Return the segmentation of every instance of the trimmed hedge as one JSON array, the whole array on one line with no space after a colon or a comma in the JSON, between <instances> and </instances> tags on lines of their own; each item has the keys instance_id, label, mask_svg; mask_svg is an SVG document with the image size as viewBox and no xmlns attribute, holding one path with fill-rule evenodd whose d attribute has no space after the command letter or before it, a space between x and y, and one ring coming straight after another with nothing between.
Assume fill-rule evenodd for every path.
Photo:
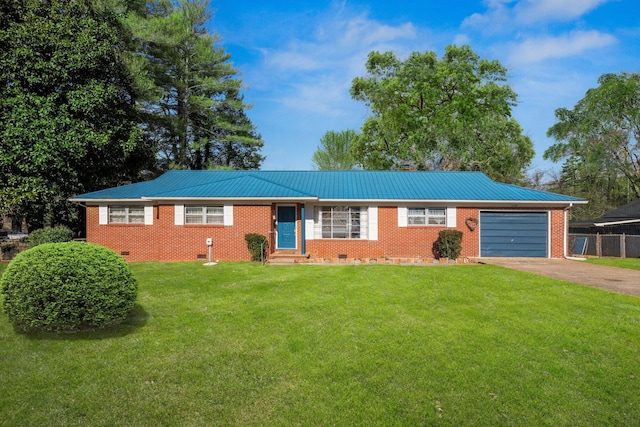
<instances>
[{"instance_id":1,"label":"trimmed hedge","mask_svg":"<svg viewBox=\"0 0 640 427\"><path fill-rule=\"evenodd\" d=\"M263 260L266 256L266 252L268 245L267 238L263 235L255 233L250 233L245 235L245 239L247 243L249 251L251 255L251 261L259 261Z\"/></svg>"},{"instance_id":2,"label":"trimmed hedge","mask_svg":"<svg viewBox=\"0 0 640 427\"><path fill-rule=\"evenodd\" d=\"M0 289L4 311L15 325L23 330L74 331L99 328L115 324L125 319L133 307L137 296L137 282L125 261L113 251L98 245L80 242L43 244L18 254L5 271L0 280Z\"/></svg>"},{"instance_id":3,"label":"trimmed hedge","mask_svg":"<svg viewBox=\"0 0 640 427\"><path fill-rule=\"evenodd\" d=\"M436 243L438 254L440 258L458 259L462 249L461 244L463 233L457 230L441 230L439 233L439 237Z\"/></svg>"},{"instance_id":4,"label":"trimmed hedge","mask_svg":"<svg viewBox=\"0 0 640 427\"><path fill-rule=\"evenodd\" d=\"M64 226L58 226L58 227L38 229L30 233L28 237L28 247L32 248L45 243L55 243L68 242L73 239L73 234L72 230Z\"/></svg>"}]
</instances>

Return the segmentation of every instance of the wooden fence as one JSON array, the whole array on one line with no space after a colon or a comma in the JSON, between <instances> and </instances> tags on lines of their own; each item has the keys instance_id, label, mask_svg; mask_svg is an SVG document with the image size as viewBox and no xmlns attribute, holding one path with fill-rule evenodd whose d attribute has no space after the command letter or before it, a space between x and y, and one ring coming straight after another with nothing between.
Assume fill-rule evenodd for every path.
<instances>
[{"instance_id":1,"label":"wooden fence","mask_svg":"<svg viewBox=\"0 0 640 427\"><path fill-rule=\"evenodd\" d=\"M572 255L584 255L602 257L631 258L636 258L640 257L640 235L612 234L577 234L569 233L569 250Z\"/></svg>"}]
</instances>

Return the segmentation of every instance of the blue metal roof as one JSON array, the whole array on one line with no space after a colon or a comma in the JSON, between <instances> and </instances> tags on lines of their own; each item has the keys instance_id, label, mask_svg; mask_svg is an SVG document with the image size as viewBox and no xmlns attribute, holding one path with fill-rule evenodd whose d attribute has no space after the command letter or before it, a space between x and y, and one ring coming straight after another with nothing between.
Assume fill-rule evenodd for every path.
<instances>
[{"instance_id":1,"label":"blue metal roof","mask_svg":"<svg viewBox=\"0 0 640 427\"><path fill-rule=\"evenodd\" d=\"M108 200L216 198L235 199L268 199L369 200L390 200L502 201L583 203L584 199L494 182L481 172L447 172L433 171L425 172L403 171L193 171L167 171L155 180L112 188L76 196L75 201Z\"/></svg>"}]
</instances>

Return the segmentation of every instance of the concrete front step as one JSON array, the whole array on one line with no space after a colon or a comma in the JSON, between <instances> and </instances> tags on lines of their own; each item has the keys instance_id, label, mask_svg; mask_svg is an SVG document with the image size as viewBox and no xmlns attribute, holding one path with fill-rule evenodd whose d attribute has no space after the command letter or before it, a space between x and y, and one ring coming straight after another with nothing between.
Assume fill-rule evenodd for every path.
<instances>
[{"instance_id":1,"label":"concrete front step","mask_svg":"<svg viewBox=\"0 0 640 427\"><path fill-rule=\"evenodd\" d=\"M309 258L309 254L300 254L288 252L276 252L268 256L267 264L284 264L305 263Z\"/></svg>"}]
</instances>

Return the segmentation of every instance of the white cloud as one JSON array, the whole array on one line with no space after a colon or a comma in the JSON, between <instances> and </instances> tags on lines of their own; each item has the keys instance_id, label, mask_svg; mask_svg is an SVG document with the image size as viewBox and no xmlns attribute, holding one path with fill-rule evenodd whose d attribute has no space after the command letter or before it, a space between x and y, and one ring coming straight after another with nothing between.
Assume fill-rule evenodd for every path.
<instances>
[{"instance_id":1,"label":"white cloud","mask_svg":"<svg viewBox=\"0 0 640 427\"><path fill-rule=\"evenodd\" d=\"M292 71L310 71L322 68L322 64L315 59L314 55L306 52L293 51L273 51L266 49L262 50L266 64L270 67L275 67Z\"/></svg>"},{"instance_id":2,"label":"white cloud","mask_svg":"<svg viewBox=\"0 0 640 427\"><path fill-rule=\"evenodd\" d=\"M613 0L519 0L515 1L505 0L492 0L485 2L488 10L484 13L476 13L463 20L462 27L474 28L490 33L509 31L524 26L530 26L552 22L564 22L574 20L603 4Z\"/></svg>"},{"instance_id":3,"label":"white cloud","mask_svg":"<svg viewBox=\"0 0 640 427\"><path fill-rule=\"evenodd\" d=\"M462 21L462 28L468 28L479 29L491 33L499 31L510 24L512 20L511 11L505 4L509 2L495 1L488 4L489 10L485 13L475 13Z\"/></svg>"},{"instance_id":4,"label":"white cloud","mask_svg":"<svg viewBox=\"0 0 640 427\"><path fill-rule=\"evenodd\" d=\"M338 34L344 34L338 41L344 46L371 46L376 44L385 43L400 39L414 39L416 36L416 29L412 23L405 23L395 27L378 23L378 22L369 20L366 16L360 16L340 24L345 28L338 30Z\"/></svg>"},{"instance_id":5,"label":"white cloud","mask_svg":"<svg viewBox=\"0 0 640 427\"><path fill-rule=\"evenodd\" d=\"M349 91L352 79L365 73L365 63L369 52L373 50L393 51L400 55L410 52L417 43L426 43L417 38L417 30L411 22L389 25L370 19L365 13L351 14L342 6L339 10L333 9L324 17L315 22L315 29L311 27L307 38L299 38L289 41L285 46L259 50L263 55L263 67L260 67L260 75L248 76L249 84L253 86L252 80L260 82L260 87L278 86L279 90L277 102L297 110L332 117L341 114L343 104L351 101Z\"/></svg>"},{"instance_id":6,"label":"white cloud","mask_svg":"<svg viewBox=\"0 0 640 427\"><path fill-rule=\"evenodd\" d=\"M586 51L606 47L615 43L616 39L611 35L595 31L576 31L565 35L554 37L549 36L545 37L531 38L524 41L513 46L509 58L509 63L522 64L526 64L538 62L553 58L560 58L571 57L580 55Z\"/></svg>"},{"instance_id":7,"label":"white cloud","mask_svg":"<svg viewBox=\"0 0 640 427\"><path fill-rule=\"evenodd\" d=\"M282 96L278 101L285 106L291 111L312 111L316 114L327 117L336 117L345 114L343 106L345 101L345 97L348 97L349 89L347 85L339 77L327 75L319 78L319 80L307 83L297 83L292 85L292 90Z\"/></svg>"},{"instance_id":8,"label":"white cloud","mask_svg":"<svg viewBox=\"0 0 640 427\"><path fill-rule=\"evenodd\" d=\"M539 22L548 21L569 21L580 17L595 8L611 0L524 0L517 3L514 8L515 18L516 23L532 25Z\"/></svg>"},{"instance_id":9,"label":"white cloud","mask_svg":"<svg viewBox=\"0 0 640 427\"><path fill-rule=\"evenodd\" d=\"M264 56L265 66L273 68L307 71L312 70L334 70L337 62L341 63L348 62L355 56L366 58L366 54L372 50L394 50L402 48L407 45L407 40L415 40L418 32L412 23L404 23L397 26L384 25L369 19L364 15L348 18L332 17L319 24L314 36L306 40L295 39L280 49L260 49ZM364 61L360 64L364 66Z\"/></svg>"},{"instance_id":10,"label":"white cloud","mask_svg":"<svg viewBox=\"0 0 640 427\"><path fill-rule=\"evenodd\" d=\"M468 35L463 33L458 33L454 38L453 44L458 45L458 46L463 45L469 44L471 43L471 39Z\"/></svg>"}]
</instances>

